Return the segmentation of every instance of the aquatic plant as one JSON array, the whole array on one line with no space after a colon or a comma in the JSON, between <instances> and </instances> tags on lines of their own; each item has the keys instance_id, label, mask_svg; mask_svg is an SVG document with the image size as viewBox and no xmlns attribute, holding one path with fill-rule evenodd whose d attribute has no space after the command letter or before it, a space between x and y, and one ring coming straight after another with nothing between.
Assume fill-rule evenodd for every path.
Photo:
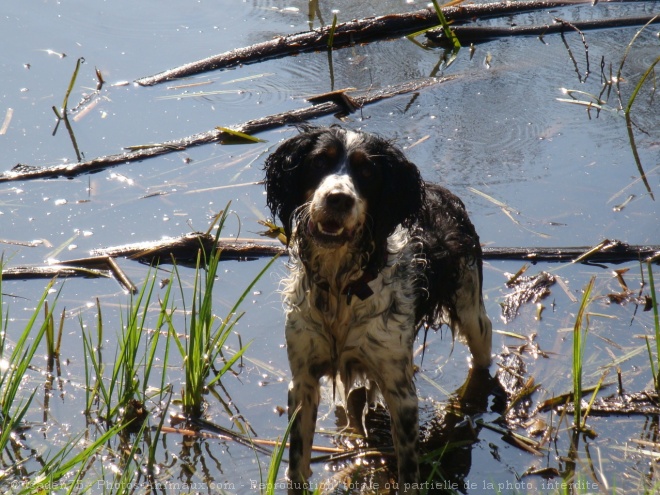
<instances>
[{"instance_id":1,"label":"aquatic plant","mask_svg":"<svg viewBox=\"0 0 660 495\"><path fill-rule=\"evenodd\" d=\"M77 60L75 68L64 96L60 113L54 105L52 109L58 119L58 121L66 119L67 115L68 107L68 101L75 84L79 71L81 64L84 63L84 58L80 56Z\"/></svg>"},{"instance_id":2,"label":"aquatic plant","mask_svg":"<svg viewBox=\"0 0 660 495\"><path fill-rule=\"evenodd\" d=\"M657 299L652 266L654 261L657 261L658 255L647 260L647 266L649 281L649 290L651 297L653 316L653 322L654 334L656 345L656 360L654 361L651 350L648 335L646 338L646 343L655 391L660 393L660 322Z\"/></svg>"},{"instance_id":3,"label":"aquatic plant","mask_svg":"<svg viewBox=\"0 0 660 495\"><path fill-rule=\"evenodd\" d=\"M27 398L20 398L21 384L32 365L33 358L45 335L49 334L53 335L53 314L55 302L49 310L46 300L57 279L52 279L45 288L41 297L18 339L11 354L6 358L8 313L1 314L2 324L2 331L0 335L0 361L3 365L0 374L0 452L5 450L16 430L21 424L36 394L37 388L32 391ZM83 471L79 470L72 480L70 475L75 467L86 462L107 441L119 432L124 426L119 425L109 429L93 442L87 443L85 447L77 453L73 453L87 432L83 433L65 444L64 448L41 455L41 469L32 475L29 480L20 483L20 493L44 493L46 487L58 486L62 488L70 487L69 492L75 486ZM0 484L5 480L14 480L15 472L11 469L0 470ZM42 308L45 308L45 317L37 332L31 335ZM52 341L48 345L49 353L58 347ZM0 275L0 308L2 308L2 279ZM54 301L59 297L61 287L54 296ZM61 481L67 476L67 481Z\"/></svg>"},{"instance_id":4,"label":"aquatic plant","mask_svg":"<svg viewBox=\"0 0 660 495\"><path fill-rule=\"evenodd\" d=\"M329 50L332 50L333 48L334 37L337 24L337 17L336 12L333 16L333 21L330 30L328 38L327 46Z\"/></svg>"},{"instance_id":5,"label":"aquatic plant","mask_svg":"<svg viewBox=\"0 0 660 495\"><path fill-rule=\"evenodd\" d=\"M277 478L283 458L283 454L286 449L288 440L293 423L300 409L300 405L291 416L283 437L276 446L272 454L265 484L265 489L262 493L265 495L274 495L276 492Z\"/></svg>"},{"instance_id":6,"label":"aquatic plant","mask_svg":"<svg viewBox=\"0 0 660 495\"><path fill-rule=\"evenodd\" d=\"M39 471L31 476L30 480L22 484L22 489L17 493L21 495L50 493L55 491L54 487L67 490L67 493L73 493L75 489L79 488L86 471L79 468L89 462L105 444L122 431L124 425L119 424L110 428L93 441L88 443L82 441L89 434L85 431L66 444L63 448L51 455L43 464ZM81 443L85 444L85 448L74 454L73 452ZM71 476L74 471L75 475Z\"/></svg>"},{"instance_id":7,"label":"aquatic plant","mask_svg":"<svg viewBox=\"0 0 660 495\"><path fill-rule=\"evenodd\" d=\"M450 29L449 23L446 19L443 13L441 8L436 0L432 0L433 5L437 15L445 36L452 46L452 52L451 56L445 65L448 66L454 61L458 54L461 48L461 45L459 40L455 33Z\"/></svg>"},{"instance_id":8,"label":"aquatic plant","mask_svg":"<svg viewBox=\"0 0 660 495\"><path fill-rule=\"evenodd\" d=\"M591 300L591 293L595 280L595 276L590 279L584 290L583 294L575 321L573 331L573 357L572 364L573 386L574 418L574 427L578 430L583 429L586 418L582 418L582 409L581 405L583 389L582 388L582 368L586 338L589 327L588 315L586 313L587 308Z\"/></svg>"},{"instance_id":9,"label":"aquatic plant","mask_svg":"<svg viewBox=\"0 0 660 495\"><path fill-rule=\"evenodd\" d=\"M101 305L97 298L97 311L96 344L92 342L91 332L86 332L81 320L83 343L85 351L85 373L87 414L91 412L93 404L100 401L105 410L104 419L109 422L114 422L121 414L123 422L135 420L133 400L143 403L147 398L147 390L161 335L160 329L164 323L171 289L166 290L160 305L155 332L148 332L146 321L156 282L156 277L148 275L147 280L136 297L132 296L126 311L126 316L122 315L120 321L121 327L118 337L118 346L109 376L105 377L106 369L102 356L102 346L104 330ZM168 360L169 344L167 341L163 358L163 374L161 379L160 394L166 389L164 369Z\"/></svg>"},{"instance_id":10,"label":"aquatic plant","mask_svg":"<svg viewBox=\"0 0 660 495\"><path fill-rule=\"evenodd\" d=\"M44 307L46 326L46 330L45 334L47 347L47 359L49 364L49 368L52 369L52 363L59 359L64 323L66 313L63 309L58 327L57 338L55 338L55 326L53 314L49 312L47 300L46 302L45 300Z\"/></svg>"},{"instance_id":11,"label":"aquatic plant","mask_svg":"<svg viewBox=\"0 0 660 495\"><path fill-rule=\"evenodd\" d=\"M197 259L193 286L192 305L184 336L179 336L170 315L166 316L169 332L176 344L184 361L185 375L185 384L182 394L183 413L191 417L200 417L203 412L205 391L223 376L243 354L249 345L243 347L229 358L224 360L224 365L207 384L206 380L214 367L215 360L222 355L222 348L243 314L237 312L241 304L254 285L270 267L277 257L272 258L255 278L246 288L225 317L219 321L213 310L213 294L221 250L216 248L212 253L207 253L200 247ZM219 235L222 230L229 211L227 206L216 218L218 224L215 245L218 246ZM176 264L174 270L179 280ZM206 272L202 278L202 269Z\"/></svg>"},{"instance_id":12,"label":"aquatic plant","mask_svg":"<svg viewBox=\"0 0 660 495\"><path fill-rule=\"evenodd\" d=\"M0 316L2 328L0 335L0 452L5 449L14 431L21 423L36 393L36 388L26 399L17 397L21 386L35 354L47 330L49 320L52 313L47 311L46 318L35 335L31 336L33 328L49 293L55 282L55 279L51 280L44 290L41 298L19 337L10 354L8 352L7 333L8 313L2 314L3 301L2 296L2 278L0 275ZM0 271L4 260L0 259ZM0 480L3 476L0 472ZM54 299L59 295L59 291Z\"/></svg>"}]
</instances>

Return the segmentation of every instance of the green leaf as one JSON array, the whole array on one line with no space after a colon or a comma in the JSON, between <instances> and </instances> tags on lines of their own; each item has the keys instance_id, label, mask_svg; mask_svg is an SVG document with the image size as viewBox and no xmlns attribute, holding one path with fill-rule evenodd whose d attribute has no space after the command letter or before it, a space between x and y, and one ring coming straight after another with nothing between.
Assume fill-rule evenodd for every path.
<instances>
[{"instance_id":1,"label":"green leaf","mask_svg":"<svg viewBox=\"0 0 660 495\"><path fill-rule=\"evenodd\" d=\"M222 140L222 144L240 144L253 143L266 142L266 141L247 134L242 132L231 129L226 127L219 126L215 129L229 136L230 139Z\"/></svg>"}]
</instances>

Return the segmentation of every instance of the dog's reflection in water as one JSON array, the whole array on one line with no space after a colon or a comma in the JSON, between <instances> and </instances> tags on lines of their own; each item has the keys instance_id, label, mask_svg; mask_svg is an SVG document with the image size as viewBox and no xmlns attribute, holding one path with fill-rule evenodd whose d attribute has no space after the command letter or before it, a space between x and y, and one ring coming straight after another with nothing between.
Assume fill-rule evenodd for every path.
<instances>
[{"instance_id":1,"label":"dog's reflection in water","mask_svg":"<svg viewBox=\"0 0 660 495\"><path fill-rule=\"evenodd\" d=\"M471 419L489 410L501 413L506 405L505 394L496 379L491 377L487 369L471 369L465 383L444 404L437 403L420 407L420 479L419 490L430 494L467 493L466 479L472 467L472 449L479 440L480 427ZM391 435L390 420L386 408L379 404L373 405L367 389L362 387L352 391L345 406L336 407L335 414L338 434L333 438L337 446L347 450L346 454L315 457L318 462L325 462L326 474L324 481L319 482L322 493L351 493L356 494L381 493L398 493L397 472Z\"/></svg>"}]
</instances>

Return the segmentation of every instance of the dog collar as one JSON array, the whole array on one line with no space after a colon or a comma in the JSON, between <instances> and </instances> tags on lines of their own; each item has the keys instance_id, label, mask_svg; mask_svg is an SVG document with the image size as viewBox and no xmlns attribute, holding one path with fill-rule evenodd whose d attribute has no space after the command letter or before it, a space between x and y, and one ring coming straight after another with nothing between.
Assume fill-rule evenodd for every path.
<instances>
[{"instance_id":1,"label":"dog collar","mask_svg":"<svg viewBox=\"0 0 660 495\"><path fill-rule=\"evenodd\" d=\"M363 272L362 276L357 280L349 284L341 292L347 296L347 305L351 305L352 296L355 295L362 301L363 301L373 295L374 293L368 283L375 279L376 275L370 270Z\"/></svg>"},{"instance_id":2,"label":"dog collar","mask_svg":"<svg viewBox=\"0 0 660 495\"><path fill-rule=\"evenodd\" d=\"M347 296L347 305L350 306L353 295L356 295L362 302L374 294L374 292L368 284L378 277L379 269L374 265L373 260L365 268L360 278L355 281L350 283L341 292ZM388 259L387 250L384 258L384 265L386 264Z\"/></svg>"},{"instance_id":3,"label":"dog collar","mask_svg":"<svg viewBox=\"0 0 660 495\"><path fill-rule=\"evenodd\" d=\"M374 294L373 289L367 284L377 278L379 270L370 263L364 270L361 276L356 280L346 285L340 294L347 296L347 306L351 304L352 298L355 294L362 302ZM321 279L320 277L312 275L312 283L324 291L330 292L330 285L327 280ZM302 263L308 273L314 274L314 271L309 267L309 263L304 259ZM385 264L389 256L385 255Z\"/></svg>"}]
</instances>

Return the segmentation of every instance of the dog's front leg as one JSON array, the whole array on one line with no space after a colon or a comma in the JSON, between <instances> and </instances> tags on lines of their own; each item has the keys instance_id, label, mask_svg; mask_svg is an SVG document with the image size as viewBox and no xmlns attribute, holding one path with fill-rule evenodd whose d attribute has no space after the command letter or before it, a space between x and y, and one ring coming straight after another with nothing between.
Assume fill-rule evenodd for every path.
<instances>
[{"instance_id":1,"label":"dog's front leg","mask_svg":"<svg viewBox=\"0 0 660 495\"><path fill-rule=\"evenodd\" d=\"M406 383L405 388L394 390L390 389L383 393L384 398L390 412L392 435L396 453L398 468L398 493L412 494L417 493L419 480L418 453L418 438L419 434L418 417L418 399L414 385L411 381L405 382L406 379L402 372L401 381L390 382L401 384Z\"/></svg>"},{"instance_id":2,"label":"dog's front leg","mask_svg":"<svg viewBox=\"0 0 660 495\"><path fill-rule=\"evenodd\" d=\"M390 413L392 437L396 453L398 468L398 493L414 494L418 492L419 484L418 449L419 426L418 421L418 399L413 379L412 345L411 341L397 345L395 341L390 341L387 347L388 353L387 359L369 359L369 366L373 372L384 400ZM364 354L370 356L379 355L375 350ZM391 331L388 336L395 335Z\"/></svg>"},{"instance_id":3,"label":"dog's front leg","mask_svg":"<svg viewBox=\"0 0 660 495\"><path fill-rule=\"evenodd\" d=\"M302 493L307 487L307 481L311 475L310 461L320 396L320 379L325 373L329 352L326 341L314 325L300 317L300 313L293 311L287 317L285 332L287 351L292 378L288 393L288 411L290 422L293 418L290 433L289 465L287 475L291 485L290 493Z\"/></svg>"},{"instance_id":4,"label":"dog's front leg","mask_svg":"<svg viewBox=\"0 0 660 495\"><path fill-rule=\"evenodd\" d=\"M320 389L319 380L308 373L293 371L293 379L289 386L288 401L289 420L295 415L290 432L289 466L287 474L291 485L290 493L301 493L307 486L307 481L312 472L310 467L311 453L320 397Z\"/></svg>"}]
</instances>

